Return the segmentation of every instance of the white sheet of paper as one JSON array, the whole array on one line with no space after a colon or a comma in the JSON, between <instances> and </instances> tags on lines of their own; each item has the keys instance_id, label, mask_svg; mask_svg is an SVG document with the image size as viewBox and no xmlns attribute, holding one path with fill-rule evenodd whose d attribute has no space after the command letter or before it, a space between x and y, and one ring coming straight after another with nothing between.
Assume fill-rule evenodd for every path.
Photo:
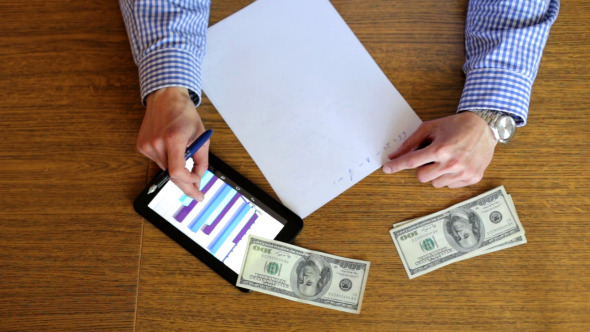
<instances>
[{"instance_id":1,"label":"white sheet of paper","mask_svg":"<svg viewBox=\"0 0 590 332\"><path fill-rule=\"evenodd\" d=\"M209 28L206 52L202 72L203 90L258 166L284 205L304 218L383 165L387 158L422 122L381 70L328 0L259 0Z\"/></svg>"}]
</instances>

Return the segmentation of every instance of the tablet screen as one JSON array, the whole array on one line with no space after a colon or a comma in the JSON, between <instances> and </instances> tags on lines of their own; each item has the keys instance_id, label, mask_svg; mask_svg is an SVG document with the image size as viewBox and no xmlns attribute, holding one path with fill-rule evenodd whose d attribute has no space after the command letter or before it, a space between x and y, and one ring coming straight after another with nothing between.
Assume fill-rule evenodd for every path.
<instances>
[{"instance_id":1,"label":"tablet screen","mask_svg":"<svg viewBox=\"0 0 590 332\"><path fill-rule=\"evenodd\" d=\"M200 189L205 195L204 202L198 202L187 196L170 180L165 184L150 203L148 207L186 235L193 241L206 250L236 273L239 273L248 240L248 235L252 234L273 240L283 228L286 222L263 205L242 188L234 184L222 174L216 171L207 170L200 183Z\"/></svg>"}]
</instances>

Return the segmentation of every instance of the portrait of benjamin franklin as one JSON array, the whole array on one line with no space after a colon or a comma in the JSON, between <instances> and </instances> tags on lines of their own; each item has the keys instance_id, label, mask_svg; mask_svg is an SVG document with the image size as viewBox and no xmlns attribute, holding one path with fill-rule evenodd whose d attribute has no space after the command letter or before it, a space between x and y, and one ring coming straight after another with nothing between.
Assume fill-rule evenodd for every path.
<instances>
[{"instance_id":1,"label":"portrait of benjamin franklin","mask_svg":"<svg viewBox=\"0 0 590 332\"><path fill-rule=\"evenodd\" d=\"M329 263L325 261L322 257L314 254L309 256L300 258L296 263L291 273L291 285L292 289L297 296L303 299L310 300L316 299L324 295L327 291L331 282L332 274L331 267Z\"/></svg>"},{"instance_id":2,"label":"portrait of benjamin franklin","mask_svg":"<svg viewBox=\"0 0 590 332\"><path fill-rule=\"evenodd\" d=\"M444 223L444 227L445 237L452 247L458 251L465 252L469 252L479 248L484 239L484 225L476 213L470 209L455 209L450 212Z\"/></svg>"}]
</instances>

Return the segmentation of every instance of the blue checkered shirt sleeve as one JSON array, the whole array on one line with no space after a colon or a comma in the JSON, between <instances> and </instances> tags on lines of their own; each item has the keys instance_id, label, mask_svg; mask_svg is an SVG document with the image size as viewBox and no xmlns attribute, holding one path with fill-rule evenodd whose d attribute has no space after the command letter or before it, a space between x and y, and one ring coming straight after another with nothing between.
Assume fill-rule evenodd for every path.
<instances>
[{"instance_id":1,"label":"blue checkered shirt sleeve","mask_svg":"<svg viewBox=\"0 0 590 332\"><path fill-rule=\"evenodd\" d=\"M199 105L201 98L201 65L204 54L210 7L210 0L119 0L120 5L130 42L134 60L138 67L142 101L152 92L161 88L174 86L187 88L195 105Z\"/></svg>"},{"instance_id":2,"label":"blue checkered shirt sleeve","mask_svg":"<svg viewBox=\"0 0 590 332\"><path fill-rule=\"evenodd\" d=\"M467 78L457 111L481 109L496 110L511 114L519 126L526 125L532 86L538 70L542 54L548 38L550 28L556 19L559 11L559 0L518 0L514 1L488 0L473 0L469 2L465 31L466 61L463 68Z\"/></svg>"}]
</instances>

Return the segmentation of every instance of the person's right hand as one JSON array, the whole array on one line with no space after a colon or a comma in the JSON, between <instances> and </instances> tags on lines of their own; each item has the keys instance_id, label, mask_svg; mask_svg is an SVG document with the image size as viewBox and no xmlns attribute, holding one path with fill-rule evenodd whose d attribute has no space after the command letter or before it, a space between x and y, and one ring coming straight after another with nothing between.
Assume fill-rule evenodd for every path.
<instances>
[{"instance_id":1,"label":"person's right hand","mask_svg":"<svg viewBox=\"0 0 590 332\"><path fill-rule=\"evenodd\" d=\"M191 172L185 167L186 163L184 156L186 149L205 129L186 88L176 87L168 87L156 91L149 94L146 100L147 108L139 133L137 141L137 148L139 152L156 162L161 169L168 169L172 181L187 195L199 201L204 199L203 193L199 191L200 180L208 167L209 140L193 155L194 166Z\"/></svg>"},{"instance_id":2,"label":"person's right hand","mask_svg":"<svg viewBox=\"0 0 590 332\"><path fill-rule=\"evenodd\" d=\"M431 182L433 186L438 188L442 187L457 188L475 184L481 180L485 170L492 160L495 148L498 142L495 138L488 124L483 119L471 112L467 111L439 119L423 122L413 134L393 153L389 155L390 161L383 166L384 173L395 173L407 169L418 168L417 175L420 182ZM427 147L421 148L422 143L428 143Z\"/></svg>"}]
</instances>

